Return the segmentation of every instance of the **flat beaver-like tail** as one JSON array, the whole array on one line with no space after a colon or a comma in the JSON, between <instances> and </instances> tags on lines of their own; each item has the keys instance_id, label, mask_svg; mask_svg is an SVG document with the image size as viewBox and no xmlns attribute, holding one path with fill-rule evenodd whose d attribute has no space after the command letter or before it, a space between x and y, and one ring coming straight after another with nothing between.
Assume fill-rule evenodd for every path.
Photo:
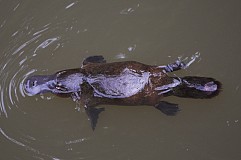
<instances>
[{"instance_id":1,"label":"flat beaver-like tail","mask_svg":"<svg viewBox=\"0 0 241 160\"><path fill-rule=\"evenodd\" d=\"M212 78L204 77L189 76L181 78L181 83L173 89L173 93L172 93L174 96L190 98L200 98L198 99L211 98L216 96L220 93L222 85L220 82Z\"/></svg>"}]
</instances>

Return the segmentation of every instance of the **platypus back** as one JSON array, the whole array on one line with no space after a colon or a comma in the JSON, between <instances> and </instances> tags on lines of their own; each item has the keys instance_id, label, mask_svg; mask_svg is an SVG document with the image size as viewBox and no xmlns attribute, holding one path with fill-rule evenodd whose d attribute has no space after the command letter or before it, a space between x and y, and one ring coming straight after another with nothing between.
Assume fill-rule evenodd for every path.
<instances>
[{"instance_id":1,"label":"platypus back","mask_svg":"<svg viewBox=\"0 0 241 160\"><path fill-rule=\"evenodd\" d=\"M172 95L180 97L191 98L199 98L197 99L211 98L218 95L221 89L221 85L222 86L220 82L212 78L204 77L189 76L181 78L180 77L181 83L172 90Z\"/></svg>"},{"instance_id":2,"label":"platypus back","mask_svg":"<svg viewBox=\"0 0 241 160\"><path fill-rule=\"evenodd\" d=\"M162 66L156 66L146 65L139 62L130 61L107 63L103 56L93 56L89 57L84 60L81 68L63 70L51 75L34 76L27 78L24 85L26 93L29 95L35 95L50 92L59 96L70 97L80 105L84 107L91 123L93 131L97 123L98 115L104 110L101 108L95 108L96 105L149 105L154 107L167 115L174 116L179 110L178 105L162 101L163 97L172 95L180 97L193 98L211 98L217 95L220 91L221 87L221 83L212 78L189 76L181 78L170 77L167 73L183 69L185 69L198 58L200 54L197 53L188 60L188 61L179 59L173 63Z\"/></svg>"}]
</instances>

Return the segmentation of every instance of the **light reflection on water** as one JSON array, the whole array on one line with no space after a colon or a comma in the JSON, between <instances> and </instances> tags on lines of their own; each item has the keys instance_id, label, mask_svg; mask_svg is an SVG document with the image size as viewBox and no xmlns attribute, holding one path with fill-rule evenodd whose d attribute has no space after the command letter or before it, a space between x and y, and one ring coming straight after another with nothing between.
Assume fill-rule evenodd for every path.
<instances>
[{"instance_id":1,"label":"light reflection on water","mask_svg":"<svg viewBox=\"0 0 241 160\"><path fill-rule=\"evenodd\" d=\"M1 101L0 106L0 115L3 116L8 117L8 112L18 106L18 102L22 99L20 97L26 97L23 88L23 83L26 78L30 75L36 73L37 69L30 68L28 63L32 63L34 60L38 59L37 57L39 50L44 49L51 45L55 46L54 50L56 50L62 45L56 42L62 40L60 36L53 37L42 40L41 36L48 33L51 29L51 23L46 24L40 29L36 31L28 25L24 26L25 23L30 24L31 19L23 22L22 27L19 28L19 30L14 32L11 36L12 37L11 41L4 51L4 52L0 66L1 70L0 71L0 76L1 80L0 85L0 97ZM52 52L48 57L53 56Z\"/></svg>"},{"instance_id":2,"label":"light reflection on water","mask_svg":"<svg viewBox=\"0 0 241 160\"><path fill-rule=\"evenodd\" d=\"M232 159L240 159L240 142L236 140L240 138L240 100L237 95L240 91L240 63L238 59L240 51L240 28L238 3L222 1L218 3L213 2L171 1L83 1L76 0L64 1L42 1L38 3L31 1L0 1L0 80L0 120L1 159L154 159L178 159L190 159L190 155L193 159L229 159L231 154ZM43 74L49 70L42 70L41 67L50 70L65 69L81 62L83 57L94 54L104 54L108 61L130 59L140 61L149 64L166 64L168 59L175 60L181 54L191 54L196 51L201 51L203 59L200 64L190 68L195 70L194 74L213 76L223 82L226 87L220 96L215 99L202 101L171 98L183 107L183 111L178 116L170 118L144 107L128 108L123 109L112 107L107 109L112 111L101 114L99 128L92 134L89 129L89 124L85 117L75 112L73 103L62 99L54 100L50 97L45 96L27 97L23 89L23 82L29 75L38 74ZM68 107L58 107L63 102ZM49 61L56 60L54 66ZM47 106L42 106L48 99ZM7 158L4 156L9 154L11 158ZM66 63L62 63L63 59Z\"/></svg>"},{"instance_id":3,"label":"light reflection on water","mask_svg":"<svg viewBox=\"0 0 241 160\"><path fill-rule=\"evenodd\" d=\"M7 32L10 26L10 18L5 17L2 21L0 15L0 35L5 35L1 37L5 39L6 44L1 46L0 75L0 118L2 119L0 129L0 138L8 141L7 144L18 148L22 148L21 154L26 155L32 159L49 159L58 160L59 158L52 153L40 147L46 143L43 137L39 137L28 130L34 130L34 126L25 125L23 119L20 125L27 128L22 128L17 125L15 119L18 120L22 113L24 118L32 116L30 112L25 112L23 108L27 97L24 90L23 83L27 77L38 72L39 75L47 70L41 70L37 67L32 67L39 64L42 65L40 56L51 59L58 50L63 47L66 42L67 37L62 38L64 32L74 32L79 35L81 31L86 32L87 29L78 28L73 25L77 25L77 20L74 18L70 20L71 22L65 20L59 19L58 15L53 16L50 21L46 20L40 25L35 26L38 20L34 14L28 14L14 21L17 26L9 33ZM67 148L72 148L72 144L81 143L88 140L80 136L81 137L73 137L63 140L63 146L57 146L62 149ZM79 2L77 1L64 5L66 6L61 9L70 11ZM9 13L18 11L24 4L18 2ZM45 100L50 100L54 97L46 95L41 95L34 100L37 101L39 97ZM15 110L17 111L19 117L13 117L11 113ZM21 159L22 156L16 155L16 159ZM5 158L5 156L1 154L1 158ZM30 118L26 121L34 120ZM53 145L48 143L46 146ZM56 141L53 141L54 146ZM1 6L4 5L0 2Z\"/></svg>"},{"instance_id":4,"label":"light reflection on water","mask_svg":"<svg viewBox=\"0 0 241 160\"><path fill-rule=\"evenodd\" d=\"M32 66L36 63L37 64L42 63L39 59L42 54L50 59L53 57L55 52L63 46L65 42L62 38L62 32L54 32L57 30L63 30L66 32L73 30L73 26L62 27L69 22L63 20L58 21L57 15L54 21L45 23L41 26L34 27L35 16L28 15L22 19L17 29L4 38L10 39L2 49L0 64L0 113L0 117L3 120L0 127L0 138L3 138L9 142L6 144L12 144L23 149L22 155L26 155L32 159L49 159L58 160L58 157L41 148L41 145L45 145L41 136L40 138L34 134L33 134L26 128L33 129L33 126L28 126L21 131L19 131L23 128L19 128L14 120L15 118L10 114L13 110L17 110L18 114L24 114L30 113L23 110L23 104L27 97L24 90L23 83L27 77L33 74L45 72L47 70L40 70ZM69 140L63 140L64 148L71 148L72 144L80 143L87 140L82 137L74 137ZM6 19L0 23L0 34L8 26L9 19ZM54 97L46 95L41 95L34 100L37 101L39 97L45 100L50 100ZM67 5L65 9L71 10L78 1L76 1L68 5ZM12 11L16 11L21 5L19 2ZM26 116L31 117L31 114ZM74 32L79 32L79 28L78 30ZM48 50L48 52L44 51L42 50ZM2 158L5 158L3 154ZM18 158L22 158L15 156Z\"/></svg>"},{"instance_id":5,"label":"light reflection on water","mask_svg":"<svg viewBox=\"0 0 241 160\"><path fill-rule=\"evenodd\" d=\"M38 70L29 66L29 64L34 63L38 59L38 55L42 49L52 46L56 50L60 47L61 36L49 37L45 37L43 40L43 35L53 30L50 23L38 29L31 28L29 25L25 26L26 22L24 22L20 28L11 35L11 40L4 50L3 56L1 57L0 68L1 68L0 73L0 116L9 119L9 112L15 109L20 108L19 103L25 99L26 95L24 91L23 84L25 80L28 76L33 74L37 72ZM17 145L21 147L28 152L32 152L30 155L36 159L42 159L44 158L57 160L60 159L42 152L38 148L32 147L32 146L36 140L33 136L29 136L26 138L27 133L18 134L10 132L8 129L4 129L4 127L0 127L0 136L8 140L12 143ZM52 98L46 97L41 96L41 98L51 99ZM49 57L53 56L53 53L50 52ZM32 19L27 23L30 24Z\"/></svg>"},{"instance_id":6,"label":"light reflection on water","mask_svg":"<svg viewBox=\"0 0 241 160\"><path fill-rule=\"evenodd\" d=\"M24 148L26 151L30 151L36 154L40 158L39 156L43 157L41 159L44 157L49 158L55 160L59 160L59 158L54 157L44 153L40 152L40 151L33 148L28 145L24 144L24 143L17 140L11 137L6 133L5 132L2 128L0 128L0 132L6 139L19 146ZM28 139L35 140L35 138L28 136ZM37 156L32 156L35 157Z\"/></svg>"},{"instance_id":7,"label":"light reflection on water","mask_svg":"<svg viewBox=\"0 0 241 160\"><path fill-rule=\"evenodd\" d=\"M9 117L8 116L7 112L14 107L18 107L17 103L22 98L19 98L19 94L20 92L22 97L26 97L25 96L23 89L23 83L26 77L33 73L37 71L37 69L35 69L29 68L27 62L31 61L36 54L37 50L41 47L42 48L44 48L53 43L53 42L58 40L58 38L54 38L56 39L50 41L49 39L41 43L43 46L39 45L35 50L35 54L29 55L24 54L24 47L25 47L36 41L39 36L38 36L26 42L19 47L11 54L12 53L7 53L2 57L5 61L5 64L4 61L0 65L1 69L2 68L0 72L1 78L0 86L1 90L0 95L1 93L1 106L0 104L1 112L1 116L3 115L7 117ZM16 64L20 64L17 67Z\"/></svg>"}]
</instances>

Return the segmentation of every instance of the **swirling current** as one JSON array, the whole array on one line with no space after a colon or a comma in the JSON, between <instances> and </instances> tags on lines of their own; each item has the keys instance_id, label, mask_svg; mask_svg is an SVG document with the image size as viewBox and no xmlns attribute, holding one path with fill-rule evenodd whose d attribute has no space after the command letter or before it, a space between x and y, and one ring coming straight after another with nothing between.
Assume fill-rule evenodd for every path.
<instances>
[{"instance_id":1,"label":"swirling current","mask_svg":"<svg viewBox=\"0 0 241 160\"><path fill-rule=\"evenodd\" d=\"M18 102L22 99L18 97L25 97L23 87L23 83L26 77L36 72L38 70L29 67L29 64L33 62L37 59L38 51L47 47L51 45L55 46L54 50L58 49L61 44L59 42L62 38L59 36L53 37L43 40L42 39L42 35L48 33L50 24L46 24L48 25L43 26L39 31L33 32L27 27L12 34L12 41L9 42L9 46L3 52L2 61L0 65L1 70L0 71L1 80L0 85L0 101L1 99L0 108L1 110L0 115L3 116L8 117L8 112L12 109L18 107ZM23 43L21 43L23 38L27 40Z\"/></svg>"},{"instance_id":2,"label":"swirling current","mask_svg":"<svg viewBox=\"0 0 241 160\"><path fill-rule=\"evenodd\" d=\"M41 133L46 129L40 130L42 124L45 128L52 123L49 121L46 123L40 121L46 120L40 116L35 122L35 116L39 116L45 113L30 112L26 111L30 108L34 110L36 108L28 106L34 106L39 97L28 98L24 91L23 84L26 78L31 75L38 74L47 74L49 68L44 64L54 64L50 66L57 66L56 69L60 69L57 62L52 59L63 59L60 54L61 51L72 38L77 37L85 38L91 26L86 25L85 20L79 19L79 14L73 15L71 12L80 1L74 1L70 3L62 2L64 4L58 3L58 12L54 12L53 5L49 5L51 12L43 11L41 7L36 7L35 2L28 3L22 2L13 2L4 5L9 5L4 12L10 14L4 14L3 19L0 18L0 55L1 53L0 65L0 135L2 146L11 146L2 148L7 150L6 155L1 155L0 158L6 158L6 156L17 159L50 159L55 160L62 159L58 152L53 152L56 148L70 155L74 153L73 157L81 158L90 155L84 154L84 156L79 154L79 150L73 151L74 145L82 143L90 139L89 136L79 135L79 131L72 137L67 134L59 139L45 138L45 134ZM65 120L63 124L59 127L48 128L46 134L49 136L57 137L55 135L60 133L64 128L70 124L74 127L81 128L78 123L72 124L70 120ZM136 44L131 44L125 48L128 53L132 52L137 47ZM127 58L126 53L120 52L113 57L117 59ZM52 97L44 96L39 96L44 99L52 99ZM16 148L18 149L10 152L8 148ZM54 149L50 151L45 149L47 146ZM42 6L47 7L46 3L56 3L47 1ZM87 47L81 51L88 53ZM70 17L65 18L66 13L63 12L67 12ZM54 145L59 141L62 141L58 146ZM0 5L4 6L3 2L0 1ZM29 99L35 101L28 103ZM80 65L81 58L78 61ZM33 130L37 130L36 134ZM61 120L61 117L56 123ZM51 118L52 115L47 118ZM18 150L21 150L19 154Z\"/></svg>"},{"instance_id":3,"label":"swirling current","mask_svg":"<svg viewBox=\"0 0 241 160\"><path fill-rule=\"evenodd\" d=\"M1 142L6 142L7 145L11 145L16 148L17 147L23 150L20 155L12 155L13 156L18 159L29 157L31 159L52 159L57 160L56 156L53 156L37 147L41 142L37 142L39 144L34 146L35 142L39 140L27 130L19 128L17 121L12 112L17 112L18 116L22 114L28 114L22 109L26 99L26 95L23 88L23 83L28 76L37 72L47 72L46 68L41 70L37 69L39 64L45 62L39 62L39 56L43 56L51 59L58 50L64 45L64 41L61 35L62 31L63 30L69 29L61 27L62 24L66 24L68 22L59 21L57 16L54 21L46 22L41 25L35 25L34 23L38 19L33 15L23 15L23 18L19 18L18 25L15 29L10 28L11 24L10 18L23 5L25 4L19 3L14 6L13 11L9 11L11 14L2 21L0 21L0 26L1 46L0 50L1 54L0 67L0 117L1 121L0 130L0 134ZM1 154L2 159L6 157ZM61 30L60 32L56 32L56 30ZM15 154L18 152L14 151ZM71 28L72 23L70 25ZM30 129L29 127L25 127Z\"/></svg>"}]
</instances>

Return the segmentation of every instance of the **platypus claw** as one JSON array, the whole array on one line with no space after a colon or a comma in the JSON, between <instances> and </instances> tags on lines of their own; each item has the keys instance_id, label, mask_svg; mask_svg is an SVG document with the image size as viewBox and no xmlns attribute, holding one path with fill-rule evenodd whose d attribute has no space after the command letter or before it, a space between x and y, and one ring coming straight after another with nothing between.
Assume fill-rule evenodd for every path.
<instances>
[{"instance_id":1,"label":"platypus claw","mask_svg":"<svg viewBox=\"0 0 241 160\"><path fill-rule=\"evenodd\" d=\"M163 68L165 72L171 72L176 71L182 69L187 69L196 59L200 57L200 53L198 52L196 52L196 53L189 58L190 57L187 57L183 59L180 57L173 63L171 63L167 65L163 66L159 66L159 68Z\"/></svg>"}]
</instances>

